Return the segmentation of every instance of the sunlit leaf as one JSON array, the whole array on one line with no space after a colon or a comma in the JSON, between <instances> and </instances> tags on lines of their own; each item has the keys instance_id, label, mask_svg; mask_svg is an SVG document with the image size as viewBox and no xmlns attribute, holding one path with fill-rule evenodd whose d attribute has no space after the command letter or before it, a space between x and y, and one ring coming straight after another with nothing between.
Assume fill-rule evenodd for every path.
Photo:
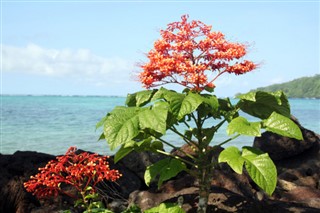
<instances>
[{"instance_id":1,"label":"sunlit leaf","mask_svg":"<svg viewBox=\"0 0 320 213\"><path fill-rule=\"evenodd\" d=\"M250 122L245 118L240 116L232 120L229 124L227 128L227 134L230 135L237 133L242 135L255 136L261 136L261 131L260 133L261 127L261 126L260 122Z\"/></svg>"},{"instance_id":2,"label":"sunlit leaf","mask_svg":"<svg viewBox=\"0 0 320 213\"><path fill-rule=\"evenodd\" d=\"M241 174L242 174L242 171L245 159L241 156L241 152L240 151L237 147L231 146L226 148L220 153L218 160L219 163L224 162L226 162L236 173Z\"/></svg>"},{"instance_id":3,"label":"sunlit leaf","mask_svg":"<svg viewBox=\"0 0 320 213\"><path fill-rule=\"evenodd\" d=\"M291 119L274 112L275 113L272 113L268 119L264 120L264 122L263 123L266 128L266 130L280 135L289 137L294 138L299 140L303 140L303 137L300 129L298 125L294 123Z\"/></svg>"},{"instance_id":4,"label":"sunlit leaf","mask_svg":"<svg viewBox=\"0 0 320 213\"><path fill-rule=\"evenodd\" d=\"M153 180L158 177L159 177L158 182L158 187L162 186L163 181L169 180L170 178L174 177L180 172L186 169L186 165L182 162L178 160L171 158L167 158L162 160L161 160L147 167L144 177L145 181L148 187L152 180Z\"/></svg>"},{"instance_id":5,"label":"sunlit leaf","mask_svg":"<svg viewBox=\"0 0 320 213\"><path fill-rule=\"evenodd\" d=\"M271 195L274 191L276 186L277 180L277 171L275 166L272 160L267 153L263 154L256 154L260 152L258 150L256 153L252 147L243 147L242 157L245 159L245 167L249 175L255 183L269 195Z\"/></svg>"}]
</instances>

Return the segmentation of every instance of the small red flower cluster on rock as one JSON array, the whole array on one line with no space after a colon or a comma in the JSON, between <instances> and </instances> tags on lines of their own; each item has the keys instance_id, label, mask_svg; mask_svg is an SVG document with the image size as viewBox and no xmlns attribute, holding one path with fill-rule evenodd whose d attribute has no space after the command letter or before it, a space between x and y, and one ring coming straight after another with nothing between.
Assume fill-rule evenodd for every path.
<instances>
[{"instance_id":1,"label":"small red flower cluster on rock","mask_svg":"<svg viewBox=\"0 0 320 213\"><path fill-rule=\"evenodd\" d=\"M98 156L98 154L91 154L84 152L76 154L76 147L70 147L65 155L56 157L56 160L49 161L47 165L43 168L39 168L40 172L34 176L31 176L29 181L25 182L24 186L28 192L32 192L36 197L41 198L52 196L56 196L60 193L64 193L60 186L63 184L70 185L76 188L77 191L81 193L86 191L87 187L91 186L93 191L96 184L104 180L115 181L122 176L117 170L111 170L107 161L108 156Z\"/></svg>"},{"instance_id":2,"label":"small red flower cluster on rock","mask_svg":"<svg viewBox=\"0 0 320 213\"><path fill-rule=\"evenodd\" d=\"M206 87L215 88L213 83L215 79L223 73L243 74L251 71L258 66L252 62L245 60L239 61L246 53L246 45L238 43L232 43L227 41L221 32L212 32L211 27L199 21L194 21L188 22L188 15L183 15L181 22L174 22L168 25L167 30L160 30L161 38L154 43L154 48L147 55L149 62L140 66L144 70L139 74L139 78L146 88L154 87L169 83L177 83L186 87L197 91L201 91ZM211 75L215 72L216 76Z\"/></svg>"}]
</instances>

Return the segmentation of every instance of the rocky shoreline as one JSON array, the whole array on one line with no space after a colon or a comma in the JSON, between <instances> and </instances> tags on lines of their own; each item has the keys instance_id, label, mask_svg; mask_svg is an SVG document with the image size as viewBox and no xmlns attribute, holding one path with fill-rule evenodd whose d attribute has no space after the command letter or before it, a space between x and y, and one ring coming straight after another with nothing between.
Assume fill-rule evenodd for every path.
<instances>
[{"instance_id":1,"label":"rocky shoreline","mask_svg":"<svg viewBox=\"0 0 320 213\"><path fill-rule=\"evenodd\" d=\"M250 179L246 174L239 175L235 173L225 164L221 164L220 168L216 169L212 181L211 193L209 199L209 212L316 212L320 212L320 139L318 135L311 131L301 127L305 140L299 141L283 137L267 132L260 137L255 139L254 146L268 152L276 164L278 172L278 181L276 190L271 197L264 194ZM115 184L105 183L100 186L109 208L116 212L121 212L130 204L135 204L144 210L164 202L183 202L183 208L188 212L195 212L197 196L197 181L185 173L181 173L176 177L164 183L159 190L154 183L148 188L142 178L146 167L162 158L161 156L146 152L132 153L116 164L113 163L113 156L109 160L111 169L118 169L124 176ZM56 198L43 201L39 201L23 188L23 182L27 181L31 175L36 175L39 167L43 167L49 160L55 159L55 156L49 154L26 151L18 151L12 155L0 155L0 212L11 213L11 212L20 213L60 212L69 208L73 212L79 212L73 206L73 200L66 196L60 196ZM192 151L185 145L184 150L192 155Z\"/></svg>"}]
</instances>

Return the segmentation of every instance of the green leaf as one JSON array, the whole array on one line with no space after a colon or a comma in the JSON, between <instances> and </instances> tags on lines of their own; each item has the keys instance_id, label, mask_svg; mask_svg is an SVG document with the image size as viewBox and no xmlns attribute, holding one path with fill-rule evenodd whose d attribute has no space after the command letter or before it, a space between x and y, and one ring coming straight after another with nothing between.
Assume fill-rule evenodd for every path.
<instances>
[{"instance_id":1,"label":"green leaf","mask_svg":"<svg viewBox=\"0 0 320 213\"><path fill-rule=\"evenodd\" d=\"M174 177L180 172L186 169L186 165L182 162L178 160L171 158L168 158L161 160L152 165L148 166L145 172L144 178L147 186L151 183L151 181L155 179L159 176L158 183L158 187L160 188L161 184L162 186L163 181L169 180L170 178Z\"/></svg>"},{"instance_id":2,"label":"green leaf","mask_svg":"<svg viewBox=\"0 0 320 213\"><path fill-rule=\"evenodd\" d=\"M85 198L86 200L91 199L97 199L98 198L98 194L94 193L91 193L85 196Z\"/></svg>"},{"instance_id":3,"label":"green leaf","mask_svg":"<svg viewBox=\"0 0 320 213\"><path fill-rule=\"evenodd\" d=\"M108 115L104 117L96 124L96 130L104 125L104 124L106 120Z\"/></svg>"},{"instance_id":4,"label":"green leaf","mask_svg":"<svg viewBox=\"0 0 320 213\"><path fill-rule=\"evenodd\" d=\"M207 94L201 94L201 95L203 99L203 103L199 106L197 110L201 118L203 118L209 115L211 116L211 115L215 116L216 115L218 111L219 105L218 98L217 100L216 96L211 95Z\"/></svg>"},{"instance_id":5,"label":"green leaf","mask_svg":"<svg viewBox=\"0 0 320 213\"><path fill-rule=\"evenodd\" d=\"M236 147L230 146L232 147L228 147L220 153L218 160L219 163L224 162L228 163L228 164L233 170L239 174L243 173L242 172L243 166L245 163L245 167L249 175L256 184L268 194L271 195L275 189L277 180L277 171L275 166L273 162L267 153L263 153L259 150L255 149L251 147L243 147L242 154L240 152Z\"/></svg>"},{"instance_id":6,"label":"green leaf","mask_svg":"<svg viewBox=\"0 0 320 213\"><path fill-rule=\"evenodd\" d=\"M170 107L170 112L177 117L180 110L182 102L185 97L185 94L177 93L176 91L168 90L164 88L162 88L157 92L156 92L152 99L152 101L163 99L169 103Z\"/></svg>"},{"instance_id":7,"label":"green leaf","mask_svg":"<svg viewBox=\"0 0 320 213\"><path fill-rule=\"evenodd\" d=\"M122 144L129 143L143 130L151 130L163 134L166 132L166 123L168 111L168 104L165 102L158 102L153 105L155 106L145 107L117 107L111 112L110 112L104 125L104 132L105 138L109 144L111 150Z\"/></svg>"},{"instance_id":8,"label":"green leaf","mask_svg":"<svg viewBox=\"0 0 320 213\"><path fill-rule=\"evenodd\" d=\"M266 130L283 136L294 138L298 140L303 140L303 137L300 129L298 125L296 124L290 119L275 112L273 112L268 119L264 120L263 123L263 124L266 128Z\"/></svg>"},{"instance_id":9,"label":"green leaf","mask_svg":"<svg viewBox=\"0 0 320 213\"><path fill-rule=\"evenodd\" d=\"M91 208L93 209L89 209L83 212L84 213L113 213L113 211L103 208Z\"/></svg>"},{"instance_id":10,"label":"green leaf","mask_svg":"<svg viewBox=\"0 0 320 213\"><path fill-rule=\"evenodd\" d=\"M240 116L232 120L229 124L227 128L227 134L230 135L237 133L244 135L253 136L261 136L261 131L260 133L261 127L261 126L260 122L250 122L245 118Z\"/></svg>"},{"instance_id":11,"label":"green leaf","mask_svg":"<svg viewBox=\"0 0 320 213\"><path fill-rule=\"evenodd\" d=\"M79 199L74 202L74 207L76 207L81 205L85 202L81 199Z\"/></svg>"},{"instance_id":12,"label":"green leaf","mask_svg":"<svg viewBox=\"0 0 320 213\"><path fill-rule=\"evenodd\" d=\"M99 138L98 141L101 140L105 139L105 137L104 133L102 133Z\"/></svg>"},{"instance_id":13,"label":"green leaf","mask_svg":"<svg viewBox=\"0 0 320 213\"><path fill-rule=\"evenodd\" d=\"M223 117L229 122L236 117L240 116L239 115L236 108L233 106L229 98L225 98L227 99L218 99L219 104L219 108L216 114L214 114L214 118L221 118L221 116L225 116Z\"/></svg>"},{"instance_id":14,"label":"green leaf","mask_svg":"<svg viewBox=\"0 0 320 213\"><path fill-rule=\"evenodd\" d=\"M199 106L199 105L203 103L204 99L197 93L195 93L189 92L186 97L182 100L181 106L178 115L178 120L182 119L185 115L189 114L196 110Z\"/></svg>"},{"instance_id":15,"label":"green leaf","mask_svg":"<svg viewBox=\"0 0 320 213\"><path fill-rule=\"evenodd\" d=\"M250 157L251 156L256 157L257 155L261 155L265 153L260 150L256 148L247 146L244 146L242 150L242 156Z\"/></svg>"},{"instance_id":16,"label":"green leaf","mask_svg":"<svg viewBox=\"0 0 320 213\"><path fill-rule=\"evenodd\" d=\"M142 91L141 91L131 94L128 95L126 101L126 105L130 107L139 106L143 106L150 102L151 99L154 94L157 90L144 90Z\"/></svg>"},{"instance_id":17,"label":"green leaf","mask_svg":"<svg viewBox=\"0 0 320 213\"><path fill-rule=\"evenodd\" d=\"M218 160L219 163L224 162L226 162L236 173L241 174L242 174L242 171L244 163L244 159L241 155L241 153L237 147L231 146L226 148L220 153Z\"/></svg>"},{"instance_id":18,"label":"green leaf","mask_svg":"<svg viewBox=\"0 0 320 213\"><path fill-rule=\"evenodd\" d=\"M139 131L139 114L148 108L130 107L116 107L110 114L107 119L104 125L104 132L105 138L110 146L111 151L115 148L120 145L131 141L134 137L138 135Z\"/></svg>"},{"instance_id":19,"label":"green leaf","mask_svg":"<svg viewBox=\"0 0 320 213\"><path fill-rule=\"evenodd\" d=\"M202 134L205 135L205 138L203 138L203 142L206 142L204 143L209 144L212 140L216 131L216 127L214 126L210 128L203 128L202 130Z\"/></svg>"},{"instance_id":20,"label":"green leaf","mask_svg":"<svg viewBox=\"0 0 320 213\"><path fill-rule=\"evenodd\" d=\"M139 124L141 129L151 129L159 133L164 134L165 134L166 130L166 123L168 112L168 103L164 102L156 102L153 107L149 110L146 110L140 113L139 118Z\"/></svg>"},{"instance_id":21,"label":"green leaf","mask_svg":"<svg viewBox=\"0 0 320 213\"><path fill-rule=\"evenodd\" d=\"M219 106L219 102L216 96L212 95L204 94L202 95L204 103L208 104L212 109L214 111L216 111L217 110Z\"/></svg>"},{"instance_id":22,"label":"green leaf","mask_svg":"<svg viewBox=\"0 0 320 213\"><path fill-rule=\"evenodd\" d=\"M146 151L150 151L155 152L155 150L163 150L163 144L159 141L153 141L152 143L152 137L150 137L138 142L132 141L131 143L127 143L121 146L121 147L117 152L115 155L114 159L115 163L116 163L124 157L133 151L139 152Z\"/></svg>"},{"instance_id":23,"label":"green leaf","mask_svg":"<svg viewBox=\"0 0 320 213\"><path fill-rule=\"evenodd\" d=\"M243 147L242 157L244 158L245 162L245 167L249 175L255 183L269 195L271 195L275 189L277 181L277 171L275 166L273 162L267 153L263 154L256 154L261 152L250 147Z\"/></svg>"},{"instance_id":24,"label":"green leaf","mask_svg":"<svg viewBox=\"0 0 320 213\"><path fill-rule=\"evenodd\" d=\"M259 91L257 92L251 92L247 94L241 95L239 96L240 100L238 104L237 104L240 108L243 111L251 115L259 118L264 119L268 118L274 111L287 117L290 117L290 108L289 103L285 95L281 92L270 93L266 92Z\"/></svg>"},{"instance_id":25,"label":"green leaf","mask_svg":"<svg viewBox=\"0 0 320 213\"><path fill-rule=\"evenodd\" d=\"M214 88L211 87L205 86L204 90L205 88L205 91L212 93L214 92Z\"/></svg>"},{"instance_id":26,"label":"green leaf","mask_svg":"<svg viewBox=\"0 0 320 213\"><path fill-rule=\"evenodd\" d=\"M185 213L185 211L180 207L179 206L179 205L171 203L161 203L159 206L155 207L154 207L150 209L145 210L144 213Z\"/></svg>"},{"instance_id":27,"label":"green leaf","mask_svg":"<svg viewBox=\"0 0 320 213\"><path fill-rule=\"evenodd\" d=\"M200 94L196 93L188 92L188 94L184 94L178 93L174 91L168 90L164 88L161 88L160 90L155 93L152 99L152 101L163 99L167 102L169 103L169 111L175 116L177 120L181 120L184 116L191 113L196 110L199 106L200 104L204 102L204 99ZM208 100L207 99L208 103L214 104L212 100Z\"/></svg>"}]
</instances>

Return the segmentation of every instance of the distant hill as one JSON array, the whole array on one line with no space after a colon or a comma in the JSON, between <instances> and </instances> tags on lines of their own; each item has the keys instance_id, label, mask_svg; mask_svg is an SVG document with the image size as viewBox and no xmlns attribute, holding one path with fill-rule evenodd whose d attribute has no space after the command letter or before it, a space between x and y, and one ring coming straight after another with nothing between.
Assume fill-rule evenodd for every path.
<instances>
[{"instance_id":1,"label":"distant hill","mask_svg":"<svg viewBox=\"0 0 320 213\"><path fill-rule=\"evenodd\" d=\"M290 98L315 98L320 99L320 74L318 74L312 77L304 77L300 78L287 82L279 84L275 84L265 87L261 87L250 91L261 91L272 92L276 91L281 90Z\"/></svg>"}]
</instances>

